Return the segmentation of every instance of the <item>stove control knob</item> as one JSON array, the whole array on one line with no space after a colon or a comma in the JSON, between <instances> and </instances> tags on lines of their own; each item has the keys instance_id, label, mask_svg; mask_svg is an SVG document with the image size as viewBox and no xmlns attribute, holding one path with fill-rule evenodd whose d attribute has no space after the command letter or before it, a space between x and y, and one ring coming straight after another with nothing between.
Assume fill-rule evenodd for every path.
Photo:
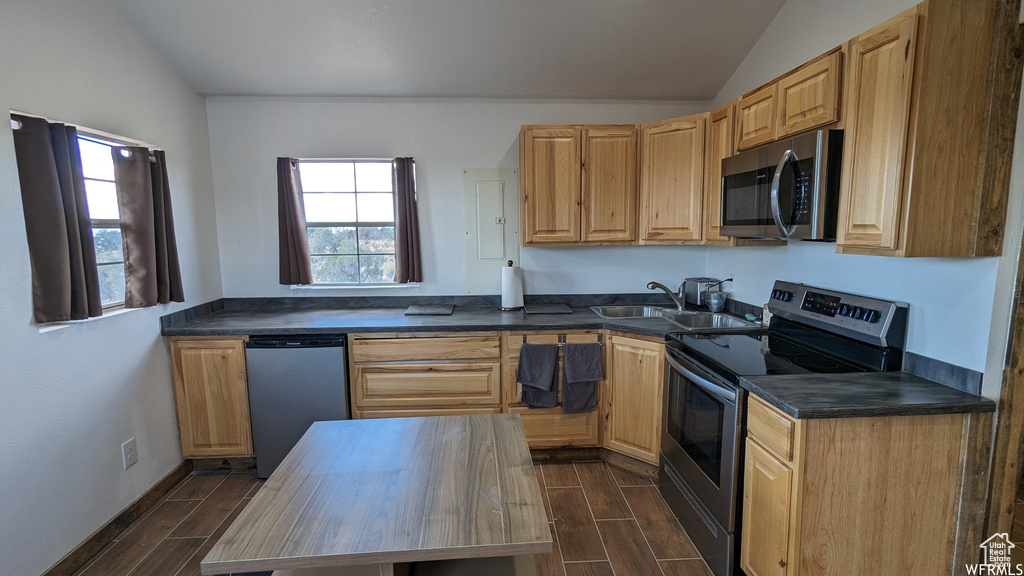
<instances>
[{"instance_id":1,"label":"stove control knob","mask_svg":"<svg viewBox=\"0 0 1024 576\"><path fill-rule=\"evenodd\" d=\"M849 316L851 312L851 307L847 304L841 304L838 309L838 314L842 316Z\"/></svg>"},{"instance_id":2,"label":"stove control knob","mask_svg":"<svg viewBox=\"0 0 1024 576\"><path fill-rule=\"evenodd\" d=\"M865 312L864 320L870 323L876 323L880 319L880 315L878 311L874 310L869 310Z\"/></svg>"},{"instance_id":3,"label":"stove control knob","mask_svg":"<svg viewBox=\"0 0 1024 576\"><path fill-rule=\"evenodd\" d=\"M781 299L781 291L777 289L774 289L771 294L771 298L774 299Z\"/></svg>"},{"instance_id":4,"label":"stove control knob","mask_svg":"<svg viewBox=\"0 0 1024 576\"><path fill-rule=\"evenodd\" d=\"M782 294L782 299L784 302L788 302L792 301L793 297L792 293L787 291L783 291Z\"/></svg>"},{"instance_id":5,"label":"stove control knob","mask_svg":"<svg viewBox=\"0 0 1024 576\"><path fill-rule=\"evenodd\" d=\"M852 315L855 320L859 320L864 319L864 316L865 310L859 307L854 307L853 311L853 315Z\"/></svg>"}]
</instances>

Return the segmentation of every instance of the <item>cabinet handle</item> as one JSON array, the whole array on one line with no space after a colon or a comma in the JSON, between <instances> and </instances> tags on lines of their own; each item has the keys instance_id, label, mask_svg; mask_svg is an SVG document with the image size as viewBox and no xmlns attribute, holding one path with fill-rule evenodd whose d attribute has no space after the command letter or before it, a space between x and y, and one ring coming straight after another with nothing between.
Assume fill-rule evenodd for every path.
<instances>
[{"instance_id":1,"label":"cabinet handle","mask_svg":"<svg viewBox=\"0 0 1024 576\"><path fill-rule=\"evenodd\" d=\"M788 564L784 561L786 560L780 560L779 563L780 567L785 568L787 565Z\"/></svg>"}]
</instances>

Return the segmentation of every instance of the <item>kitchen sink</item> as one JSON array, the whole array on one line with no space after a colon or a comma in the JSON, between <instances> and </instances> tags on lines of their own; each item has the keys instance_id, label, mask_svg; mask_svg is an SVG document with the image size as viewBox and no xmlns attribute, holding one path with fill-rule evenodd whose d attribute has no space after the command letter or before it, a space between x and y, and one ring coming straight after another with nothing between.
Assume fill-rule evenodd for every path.
<instances>
[{"instance_id":1,"label":"kitchen sink","mask_svg":"<svg viewBox=\"0 0 1024 576\"><path fill-rule=\"evenodd\" d=\"M744 330L758 328L758 324L722 313L690 313L678 314L666 313L664 318L684 329L690 331L696 331L713 330L717 331L734 330Z\"/></svg>"},{"instance_id":2,"label":"kitchen sink","mask_svg":"<svg viewBox=\"0 0 1024 576\"><path fill-rule=\"evenodd\" d=\"M606 319L637 318L665 318L668 314L677 313L673 310L650 306L592 306L589 308L599 316Z\"/></svg>"}]
</instances>

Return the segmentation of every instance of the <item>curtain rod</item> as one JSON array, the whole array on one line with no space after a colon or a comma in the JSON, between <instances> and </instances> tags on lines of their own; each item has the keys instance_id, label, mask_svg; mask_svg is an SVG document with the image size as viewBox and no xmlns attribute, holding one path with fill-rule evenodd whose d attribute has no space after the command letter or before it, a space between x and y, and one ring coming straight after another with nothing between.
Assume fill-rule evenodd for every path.
<instances>
[{"instance_id":1,"label":"curtain rod","mask_svg":"<svg viewBox=\"0 0 1024 576\"><path fill-rule=\"evenodd\" d=\"M75 127L81 133L85 135L111 140L124 145L145 147L151 150L162 150L162 147L139 140L98 130L72 123L56 120L37 114L29 113L11 109L8 113L14 114L42 119L48 122L54 123L55 122ZM13 131L21 128L20 123L11 117L11 127Z\"/></svg>"}]
</instances>

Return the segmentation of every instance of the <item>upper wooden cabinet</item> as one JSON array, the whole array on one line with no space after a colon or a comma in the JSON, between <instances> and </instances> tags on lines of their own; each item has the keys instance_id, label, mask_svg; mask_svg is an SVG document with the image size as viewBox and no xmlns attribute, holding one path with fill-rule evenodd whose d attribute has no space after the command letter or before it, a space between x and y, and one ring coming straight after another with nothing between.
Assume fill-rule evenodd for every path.
<instances>
[{"instance_id":1,"label":"upper wooden cabinet","mask_svg":"<svg viewBox=\"0 0 1024 576\"><path fill-rule=\"evenodd\" d=\"M840 91L842 64L842 52L837 48L791 71L768 84L740 98L738 106L737 150L743 150L778 139L840 121Z\"/></svg>"},{"instance_id":2,"label":"upper wooden cabinet","mask_svg":"<svg viewBox=\"0 0 1024 576\"><path fill-rule=\"evenodd\" d=\"M708 114L704 113L641 125L641 154L642 160L640 206L640 244L654 244L700 243L702 237L705 128Z\"/></svg>"},{"instance_id":3,"label":"upper wooden cabinet","mask_svg":"<svg viewBox=\"0 0 1024 576\"><path fill-rule=\"evenodd\" d=\"M630 244L636 242L637 178L637 128L632 125L619 126L523 126L521 130L522 225L524 245L567 244Z\"/></svg>"},{"instance_id":4,"label":"upper wooden cabinet","mask_svg":"<svg viewBox=\"0 0 1024 576\"><path fill-rule=\"evenodd\" d=\"M839 121L840 92L840 83L842 67L842 52L837 49L832 52L801 67L778 81L778 104L777 139Z\"/></svg>"},{"instance_id":5,"label":"upper wooden cabinet","mask_svg":"<svg viewBox=\"0 0 1024 576\"><path fill-rule=\"evenodd\" d=\"M995 1L950 2L929 0L850 41L845 116L845 139L837 247L838 252L894 256L995 256L1001 251L1021 74L1021 58L1012 54L1020 33L1011 10Z\"/></svg>"},{"instance_id":6,"label":"upper wooden cabinet","mask_svg":"<svg viewBox=\"0 0 1024 576\"><path fill-rule=\"evenodd\" d=\"M170 343L173 381L182 458L252 456L253 452L244 343L246 338L171 338Z\"/></svg>"},{"instance_id":7,"label":"upper wooden cabinet","mask_svg":"<svg viewBox=\"0 0 1024 576\"><path fill-rule=\"evenodd\" d=\"M608 361L610 376L605 379L607 383L603 397L604 430L602 443L605 448L654 464L659 463L664 367L664 343L642 339L613 335L608 340Z\"/></svg>"},{"instance_id":8,"label":"upper wooden cabinet","mask_svg":"<svg viewBox=\"0 0 1024 576\"><path fill-rule=\"evenodd\" d=\"M738 105L738 120L737 149L742 150L772 141L776 136L777 110L777 85L773 83L742 97Z\"/></svg>"},{"instance_id":9,"label":"upper wooden cabinet","mask_svg":"<svg viewBox=\"0 0 1024 576\"><path fill-rule=\"evenodd\" d=\"M520 137L521 152L522 220L522 236L524 245L580 242L580 227L581 135L578 127L541 127L523 126Z\"/></svg>"},{"instance_id":10,"label":"upper wooden cabinet","mask_svg":"<svg viewBox=\"0 0 1024 576\"><path fill-rule=\"evenodd\" d=\"M722 160L734 154L736 115L737 102L733 101L710 113L707 130L705 199L704 204L704 243L714 245L730 245L734 239L720 235L721 219L721 200Z\"/></svg>"},{"instance_id":11,"label":"upper wooden cabinet","mask_svg":"<svg viewBox=\"0 0 1024 576\"><path fill-rule=\"evenodd\" d=\"M620 242L633 242L636 238L638 191L637 164L638 140L636 126L584 126L582 130L583 167L582 174L582 219L581 242L587 243Z\"/></svg>"}]
</instances>

